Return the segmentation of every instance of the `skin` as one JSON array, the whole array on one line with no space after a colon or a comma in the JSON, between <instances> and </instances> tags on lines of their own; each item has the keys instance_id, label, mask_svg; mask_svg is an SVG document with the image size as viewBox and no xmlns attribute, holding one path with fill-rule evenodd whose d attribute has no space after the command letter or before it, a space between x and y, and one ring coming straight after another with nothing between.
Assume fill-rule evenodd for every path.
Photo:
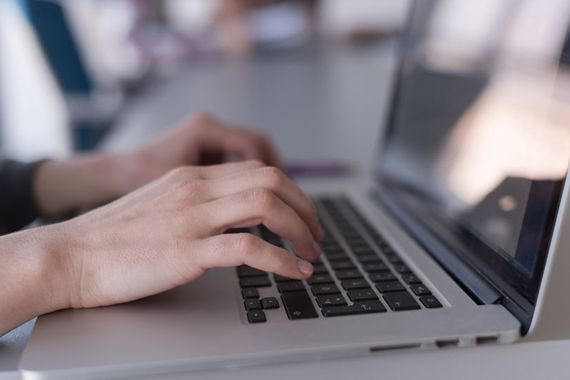
<instances>
[{"instance_id":1,"label":"skin","mask_svg":"<svg viewBox=\"0 0 570 380\"><path fill-rule=\"evenodd\" d=\"M271 166L282 168L282 164L269 139L263 134L238 126L226 124L206 114L199 114L184 121L178 126L167 131L158 137L130 151L113 154L91 154L64 160L48 161L39 168L35 182L35 197L41 212L46 217L53 217L72 211L101 205L126 194L180 166L211 164L220 163L232 158L244 160L259 160Z\"/></svg>"},{"instance_id":2,"label":"skin","mask_svg":"<svg viewBox=\"0 0 570 380\"><path fill-rule=\"evenodd\" d=\"M42 166L37 173L36 193L41 209L50 216L73 209L104 202L123 193L127 195L73 219L0 237L0 277L3 281L0 296L0 335L35 316L61 309L97 307L125 302L156 294L192 281L214 267L227 267L245 264L266 271L298 279L307 278L314 271L310 262L318 258L319 249L315 241L324 237L314 206L297 185L284 175L277 166L269 166L259 159L279 165L275 152L265 137L249 131L228 127L209 117L199 116L154 140L121 156L88 156ZM291 242L297 255L263 241L249 233L223 234L229 228L256 226L262 224ZM197 166L203 153L228 154L254 160L206 166ZM59 180L76 189L73 193L60 194L65 188Z\"/></svg>"}]
</instances>

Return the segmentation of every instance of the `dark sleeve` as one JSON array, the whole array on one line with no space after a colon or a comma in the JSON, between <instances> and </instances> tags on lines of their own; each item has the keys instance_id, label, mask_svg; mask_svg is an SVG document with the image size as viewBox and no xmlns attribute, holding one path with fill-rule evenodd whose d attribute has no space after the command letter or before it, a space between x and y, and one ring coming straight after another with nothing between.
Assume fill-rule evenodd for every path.
<instances>
[{"instance_id":1,"label":"dark sleeve","mask_svg":"<svg viewBox=\"0 0 570 380\"><path fill-rule=\"evenodd\" d=\"M38 208L33 193L33 184L35 172L37 168L43 161L39 161L30 163L23 163L7 159L5 160L0 160L0 234L2 234L16 231L30 223L39 216Z\"/></svg>"}]
</instances>

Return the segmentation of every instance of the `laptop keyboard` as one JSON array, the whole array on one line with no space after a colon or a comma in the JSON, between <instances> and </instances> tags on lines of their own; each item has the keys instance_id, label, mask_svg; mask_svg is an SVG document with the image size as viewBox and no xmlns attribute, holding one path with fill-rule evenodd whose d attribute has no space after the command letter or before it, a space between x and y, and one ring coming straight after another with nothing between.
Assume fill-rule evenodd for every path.
<instances>
[{"instance_id":1,"label":"laptop keyboard","mask_svg":"<svg viewBox=\"0 0 570 380\"><path fill-rule=\"evenodd\" d=\"M266 310L279 313L282 306L289 320L313 318L328 317L437 308L443 307L438 300L382 237L345 197L323 197L315 200L326 236L321 244L322 254L320 259L314 263L314 274L305 281L296 280L245 266L237 267L237 273L249 324L267 322ZM272 244L286 248L281 238L263 226L258 227L260 237ZM275 297L260 298L259 288L275 287L280 296L280 301Z\"/></svg>"}]
</instances>

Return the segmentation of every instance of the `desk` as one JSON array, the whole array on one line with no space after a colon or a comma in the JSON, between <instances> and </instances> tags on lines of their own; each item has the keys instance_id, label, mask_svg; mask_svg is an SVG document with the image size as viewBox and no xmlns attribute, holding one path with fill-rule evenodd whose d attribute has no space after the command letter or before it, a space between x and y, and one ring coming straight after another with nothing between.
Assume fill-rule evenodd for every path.
<instances>
[{"instance_id":1,"label":"desk","mask_svg":"<svg viewBox=\"0 0 570 380\"><path fill-rule=\"evenodd\" d=\"M389 89L389 84L394 65L392 44L352 51L336 50L307 55L229 63L220 62L197 65L184 71L181 75L161 83L136 99L120 121L121 126L108 139L105 149L120 149L137 143L191 112L205 110L226 119L249 125L269 132L279 146L285 159L308 160L344 160L353 164L361 175L369 170ZM155 377L149 376L144 380L165 379L177 380L190 378L209 379L286 379L297 378L334 379L357 378L438 379L561 379L570 375L570 341L520 343L512 345L416 352L392 352L361 358L203 372L192 376L185 374ZM17 362L33 323L29 323L0 339L0 379L18 379Z\"/></svg>"},{"instance_id":2,"label":"desk","mask_svg":"<svg viewBox=\"0 0 570 380\"><path fill-rule=\"evenodd\" d=\"M113 132L105 145L107 149L120 149L133 145L175 123L193 112L207 111L224 120L253 127L267 132L273 139L285 160L343 160L364 171L368 170L376 144L383 114L381 110L386 101L394 63L394 44L387 43L380 46L351 49L320 49L316 52L300 53L293 55L254 58L250 61L215 61L192 66L179 75L161 83L133 101L129 110L120 121L121 127Z\"/></svg>"}]
</instances>

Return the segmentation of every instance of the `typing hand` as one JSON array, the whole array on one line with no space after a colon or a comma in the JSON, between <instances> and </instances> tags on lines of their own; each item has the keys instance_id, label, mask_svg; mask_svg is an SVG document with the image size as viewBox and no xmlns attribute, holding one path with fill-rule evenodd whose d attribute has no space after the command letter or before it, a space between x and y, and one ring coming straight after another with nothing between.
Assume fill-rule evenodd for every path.
<instances>
[{"instance_id":1,"label":"typing hand","mask_svg":"<svg viewBox=\"0 0 570 380\"><path fill-rule=\"evenodd\" d=\"M227 159L256 160L281 168L282 166L275 149L266 137L260 133L222 123L207 115L200 114L181 123L178 127L171 129L154 139L129 151L114 154L102 153L84 155L61 160L48 161L38 168L35 180L35 199L43 216L56 216L80 209L92 208L111 201L136 189L180 166L221 163Z\"/></svg>"},{"instance_id":2,"label":"typing hand","mask_svg":"<svg viewBox=\"0 0 570 380\"><path fill-rule=\"evenodd\" d=\"M66 269L60 277L66 279L59 289L70 302L65 307L91 307L125 302L161 292L186 283L202 275L208 268L234 266L243 264L292 278L302 279L311 276L312 266L308 261L317 259L320 252L314 241L323 237L314 206L299 188L278 169L265 166L259 161L244 162L202 167L182 167L108 205L61 224L47 227L58 230L50 234L58 237L60 244L55 246L61 261L59 267ZM226 229L253 226L262 224L292 243L299 258L248 233L234 234L222 234Z\"/></svg>"},{"instance_id":3,"label":"typing hand","mask_svg":"<svg viewBox=\"0 0 570 380\"><path fill-rule=\"evenodd\" d=\"M258 160L275 167L283 168L282 164L274 147L266 136L258 132L232 125L226 124L206 114L199 114L184 121L177 127L168 131L157 138L125 154L126 161L132 163L133 171L132 185L133 189L154 179L179 166L188 165L221 164L229 159L248 160Z\"/></svg>"}]
</instances>

